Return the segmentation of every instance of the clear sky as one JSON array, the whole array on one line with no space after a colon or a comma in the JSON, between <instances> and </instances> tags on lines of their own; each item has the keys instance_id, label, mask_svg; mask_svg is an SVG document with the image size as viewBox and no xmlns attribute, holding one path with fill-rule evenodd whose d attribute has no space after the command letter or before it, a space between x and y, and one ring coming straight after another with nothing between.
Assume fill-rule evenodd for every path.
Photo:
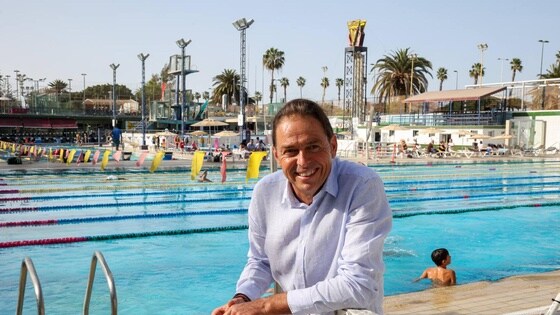
<instances>
[{"instance_id":1,"label":"clear sky","mask_svg":"<svg viewBox=\"0 0 560 315\"><path fill-rule=\"evenodd\" d=\"M239 1L223 0L152 0L0 0L0 75L11 75L12 87L15 69L34 79L47 77L47 82L72 79L72 91L83 90L83 72L86 86L112 82L111 63L120 64L117 73L117 83L126 85L134 91L141 86L141 63L137 57L138 53L150 53L146 63L146 82L153 73L159 73L171 55L181 53L175 42L181 38L193 40L185 52L192 57L192 67L200 72L187 76L187 89L202 93L212 88L212 78L226 69L239 70L240 35L231 23L242 17L256 20L247 31L247 71L249 92L263 91L262 81L269 82L270 73L262 69L262 56L268 48L274 47L285 52L285 66L275 77L287 77L290 81L287 98L300 97L296 79L302 75L307 81L303 91L303 97L321 99L320 81L325 65L331 85L327 90L326 99L336 99L335 78L343 78L344 50L348 45L348 20L367 19L364 44L368 49L368 64L396 50L410 47L412 51L432 62L434 79L430 81L428 90L438 90L439 84L435 79L437 68L448 68L448 80L444 82L444 89L455 89L456 69L459 88L474 82L467 74L472 65L482 59L477 44L486 43L488 48L483 55L486 74L482 82L487 83L512 80L509 61L502 62L497 58L522 59L523 71L516 75L516 80L533 80L539 75L542 45L538 39L549 40L544 46L543 73L555 60L555 55L560 49L560 0L470 0L466 1L440 0L407 1L401 0L285 0L278 1L256 0ZM265 83L263 99L269 98Z\"/></svg>"}]
</instances>

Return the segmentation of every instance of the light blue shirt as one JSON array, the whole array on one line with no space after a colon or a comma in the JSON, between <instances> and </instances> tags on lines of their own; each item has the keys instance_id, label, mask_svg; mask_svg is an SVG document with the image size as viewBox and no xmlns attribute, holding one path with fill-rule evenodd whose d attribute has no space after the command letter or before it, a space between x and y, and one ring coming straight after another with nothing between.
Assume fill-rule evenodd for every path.
<instances>
[{"instance_id":1,"label":"light blue shirt","mask_svg":"<svg viewBox=\"0 0 560 315\"><path fill-rule=\"evenodd\" d=\"M367 309L382 315L384 265L382 256L384 241L392 226L392 215L386 197L382 180L373 170L359 164L334 158L331 172L325 184L315 196L311 205L302 203L295 197L287 180L281 171L264 177L255 186L249 209L249 244L248 261L237 284L237 292L245 294L252 300L260 298L275 280L283 290L287 292L288 305L293 314L323 314L346 308Z\"/></svg>"}]
</instances>

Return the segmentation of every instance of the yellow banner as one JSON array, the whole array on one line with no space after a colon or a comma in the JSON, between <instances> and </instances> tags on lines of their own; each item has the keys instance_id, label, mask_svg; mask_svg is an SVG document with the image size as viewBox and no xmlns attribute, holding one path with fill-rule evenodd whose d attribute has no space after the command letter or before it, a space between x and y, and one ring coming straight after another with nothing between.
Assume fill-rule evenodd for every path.
<instances>
[{"instance_id":1,"label":"yellow banner","mask_svg":"<svg viewBox=\"0 0 560 315\"><path fill-rule=\"evenodd\" d=\"M202 168L203 163L205 154L205 152L201 151L195 151L192 159L191 166L191 180L194 180Z\"/></svg>"},{"instance_id":2,"label":"yellow banner","mask_svg":"<svg viewBox=\"0 0 560 315\"><path fill-rule=\"evenodd\" d=\"M255 151L257 152L252 152L249 158L246 177L246 181L247 183L249 179L254 178L258 178L259 174L259 172L260 164L262 160L267 154L267 152L263 151Z\"/></svg>"}]
</instances>

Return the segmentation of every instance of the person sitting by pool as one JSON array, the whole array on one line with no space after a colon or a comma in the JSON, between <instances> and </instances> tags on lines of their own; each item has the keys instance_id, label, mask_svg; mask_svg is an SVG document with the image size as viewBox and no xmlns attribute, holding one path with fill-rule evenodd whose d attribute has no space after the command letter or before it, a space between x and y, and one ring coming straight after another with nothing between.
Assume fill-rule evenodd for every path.
<instances>
[{"instance_id":1,"label":"person sitting by pool","mask_svg":"<svg viewBox=\"0 0 560 315\"><path fill-rule=\"evenodd\" d=\"M434 285L443 286L456 285L456 275L454 270L446 268L451 262L451 257L447 249L443 248L440 248L433 251L431 255L432 260L436 265L436 267L426 268L419 278L415 279L415 282L426 278L430 279Z\"/></svg>"},{"instance_id":2,"label":"person sitting by pool","mask_svg":"<svg viewBox=\"0 0 560 315\"><path fill-rule=\"evenodd\" d=\"M198 181L201 182L212 182L211 180L207 178L207 170L204 170L200 175Z\"/></svg>"}]
</instances>

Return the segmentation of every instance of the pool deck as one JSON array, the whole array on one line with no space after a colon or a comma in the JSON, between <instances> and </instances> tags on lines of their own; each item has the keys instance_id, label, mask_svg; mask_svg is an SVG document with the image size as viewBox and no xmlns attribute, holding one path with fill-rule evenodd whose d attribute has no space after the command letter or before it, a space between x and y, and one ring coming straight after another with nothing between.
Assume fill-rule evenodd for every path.
<instances>
[{"instance_id":1,"label":"pool deck","mask_svg":"<svg viewBox=\"0 0 560 315\"><path fill-rule=\"evenodd\" d=\"M552 300L560 291L560 269L552 272L516 276L493 282L486 281L433 289L412 293L384 297L385 315L412 314L445 314L449 315L472 314L503 314L550 306ZM59 169L65 169L73 167L84 168L99 168L99 165L86 164L69 166L63 163L41 161L41 162L24 161L22 165L9 165L4 162L0 164L0 170ZM161 168L185 166L190 167L190 154L179 155L177 159L162 161ZM107 166L107 171L131 168L138 169L134 161L121 161L117 163L111 161ZM465 161L465 159L429 159L404 159L396 162L428 163L432 161L445 161L450 162ZM238 167L246 163L246 161L236 161L232 163L228 161L228 167ZM204 167L214 167L219 168L220 163L207 162ZM141 168L149 168L151 161L147 161ZM369 163L383 163L386 161L378 161L370 159ZM558 160L558 155L545 157ZM351 160L365 162L365 159L356 158ZM525 314L540 314L537 312L531 312ZM495 158L484 158L482 161ZM472 162L478 159L467 159ZM539 159L534 157L529 159Z\"/></svg>"},{"instance_id":2,"label":"pool deck","mask_svg":"<svg viewBox=\"0 0 560 315\"><path fill-rule=\"evenodd\" d=\"M469 314L503 314L550 306L554 297L560 292L560 270L537 274L532 274L510 277L494 282L485 281L447 287L436 288L418 292L385 297L384 302L385 315L410 314L446 314L450 315Z\"/></svg>"}]
</instances>

